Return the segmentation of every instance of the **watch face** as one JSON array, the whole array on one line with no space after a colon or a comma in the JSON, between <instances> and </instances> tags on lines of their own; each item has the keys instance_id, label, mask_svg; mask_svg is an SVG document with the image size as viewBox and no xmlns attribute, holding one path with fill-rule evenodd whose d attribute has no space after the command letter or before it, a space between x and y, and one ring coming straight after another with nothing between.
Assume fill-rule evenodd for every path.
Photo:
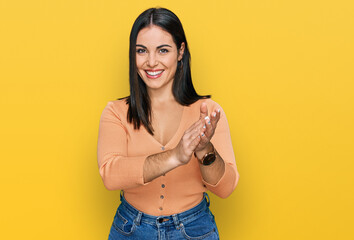
<instances>
[{"instance_id":1,"label":"watch face","mask_svg":"<svg viewBox=\"0 0 354 240\"><path fill-rule=\"evenodd\" d=\"M216 159L216 155L214 153L210 153L212 154L209 154L204 158L203 165L208 165L212 164L215 160Z\"/></svg>"}]
</instances>

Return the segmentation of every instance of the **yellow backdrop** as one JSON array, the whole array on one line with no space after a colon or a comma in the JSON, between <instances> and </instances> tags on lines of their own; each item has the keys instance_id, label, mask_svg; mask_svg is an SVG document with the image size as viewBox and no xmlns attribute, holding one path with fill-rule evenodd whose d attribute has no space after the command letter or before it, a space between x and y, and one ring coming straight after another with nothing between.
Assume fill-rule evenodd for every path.
<instances>
[{"instance_id":1,"label":"yellow backdrop","mask_svg":"<svg viewBox=\"0 0 354 240\"><path fill-rule=\"evenodd\" d=\"M106 191L99 175L96 155L99 118L108 101L128 95L128 38L134 19L146 8L160 6L169 8L179 16L184 26L192 55L192 72L195 86L200 94L210 94L225 110L229 121L240 178L239 184L232 195L224 200L212 195L211 204L223 240L354 239L354 126L354 63L354 1L304 0L293 1L279 0L158 1L78 0L42 0L22 1L0 0L0 23L1 175L1 196L0 239L80 239L91 240L106 239L119 199L119 191Z\"/></svg>"}]
</instances>

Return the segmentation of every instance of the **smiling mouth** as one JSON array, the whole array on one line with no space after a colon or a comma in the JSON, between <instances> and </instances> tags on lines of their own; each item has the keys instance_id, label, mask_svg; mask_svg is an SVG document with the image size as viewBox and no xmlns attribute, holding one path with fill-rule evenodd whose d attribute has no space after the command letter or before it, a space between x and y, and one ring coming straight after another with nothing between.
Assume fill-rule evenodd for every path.
<instances>
[{"instance_id":1,"label":"smiling mouth","mask_svg":"<svg viewBox=\"0 0 354 240\"><path fill-rule=\"evenodd\" d=\"M146 72L147 77L152 78L157 78L161 76L164 70L152 71L145 70L145 74Z\"/></svg>"}]
</instances>

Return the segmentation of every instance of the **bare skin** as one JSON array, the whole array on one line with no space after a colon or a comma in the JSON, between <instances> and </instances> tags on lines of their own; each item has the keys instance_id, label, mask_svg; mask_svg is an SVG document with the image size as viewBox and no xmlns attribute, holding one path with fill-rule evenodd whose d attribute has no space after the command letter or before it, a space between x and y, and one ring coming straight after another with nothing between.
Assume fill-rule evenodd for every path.
<instances>
[{"instance_id":1,"label":"bare skin","mask_svg":"<svg viewBox=\"0 0 354 240\"><path fill-rule=\"evenodd\" d=\"M163 175L175 168L186 164L190 161L193 154L195 152L198 159L200 159L207 153L211 151L213 147L210 141L215 131L220 116L220 112L214 112L209 116L210 120L210 125L208 119L204 118L208 116L206 104L202 104L201 107L200 119L190 126L185 132L177 146L173 149L147 157L144 166L144 181L145 183ZM207 182L211 184L216 184L220 179L224 173L225 167L223 159L217 154L215 162L210 165L206 166L199 164L203 178ZM161 125L167 126L170 122L161 123ZM160 133L159 133L162 139L166 136Z\"/></svg>"},{"instance_id":2,"label":"bare skin","mask_svg":"<svg viewBox=\"0 0 354 240\"><path fill-rule=\"evenodd\" d=\"M149 26L140 31L137 38L137 51L136 58L138 73L145 83L150 99L152 114L152 118L151 123L154 130L154 138L164 146L174 135L182 118L183 108L174 98L172 91L173 80L178 61L182 59L184 51L184 42L178 50L170 34L156 26ZM212 147L210 142L216 129L217 123L220 117L220 113L216 111L208 115L207 107L205 103L200 107L200 118L186 130L176 147L161 153L154 154L147 157L144 164L143 175L145 183L149 182L156 178L161 176L172 170L189 162L194 152L200 160L206 153L211 151ZM224 162L221 157L217 155L215 162L208 166L200 165L201 172L204 180L211 184L216 184L220 179L224 173ZM152 78L147 75L147 71L162 71L162 75L157 78ZM210 125L208 119L204 118L208 116L210 120Z\"/></svg>"},{"instance_id":3,"label":"bare skin","mask_svg":"<svg viewBox=\"0 0 354 240\"><path fill-rule=\"evenodd\" d=\"M179 104L173 99L169 100L171 101L166 101L162 103L152 105L152 119L151 123L154 130L154 134L153 136L161 145L165 146L169 141L175 134L178 129L182 116L184 107Z\"/></svg>"},{"instance_id":4,"label":"bare skin","mask_svg":"<svg viewBox=\"0 0 354 240\"><path fill-rule=\"evenodd\" d=\"M214 134L218 122L220 118L220 113L218 110L213 112L208 116L208 112L206 104L201 104L200 113L200 120L204 119L206 128L203 136L201 136L201 140L199 144L195 150L195 153L198 159L202 159L205 154L211 151L214 147L210 141ZM207 166L199 164L201 171L203 179L207 182L214 185L220 180L224 173L225 169L225 165L223 160L217 152L215 148L216 154L216 160L212 164ZM206 117L210 118L205 119Z\"/></svg>"}]
</instances>

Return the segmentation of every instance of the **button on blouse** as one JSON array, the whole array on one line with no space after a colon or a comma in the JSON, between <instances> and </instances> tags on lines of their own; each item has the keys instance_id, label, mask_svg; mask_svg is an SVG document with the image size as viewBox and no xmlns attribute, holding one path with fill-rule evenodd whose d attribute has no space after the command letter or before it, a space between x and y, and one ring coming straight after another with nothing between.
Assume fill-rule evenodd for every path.
<instances>
[{"instance_id":1,"label":"button on blouse","mask_svg":"<svg viewBox=\"0 0 354 240\"><path fill-rule=\"evenodd\" d=\"M229 128L226 116L220 105L210 99L202 99L184 108L180 125L173 138L166 145L162 146L151 136L143 126L135 130L133 124L127 122L127 116L128 106L124 99L109 101L102 113L99 126L97 155L99 171L105 187L109 190L123 190L126 200L132 205L143 212L154 216L175 214L189 209L198 204L203 199L203 192L209 190L220 197L224 198L230 195L237 185L239 177L236 165ZM210 114L213 110L220 109L221 116L213 137L211 141L225 163L225 171L219 182L214 185L208 183L202 177L197 159L193 156L188 164L176 168L150 182L144 182L143 172L144 162L148 156L176 147L184 133L200 116L200 102L206 102ZM160 198L160 201L156 201L156 197ZM164 179L163 184L160 179Z\"/></svg>"}]
</instances>

